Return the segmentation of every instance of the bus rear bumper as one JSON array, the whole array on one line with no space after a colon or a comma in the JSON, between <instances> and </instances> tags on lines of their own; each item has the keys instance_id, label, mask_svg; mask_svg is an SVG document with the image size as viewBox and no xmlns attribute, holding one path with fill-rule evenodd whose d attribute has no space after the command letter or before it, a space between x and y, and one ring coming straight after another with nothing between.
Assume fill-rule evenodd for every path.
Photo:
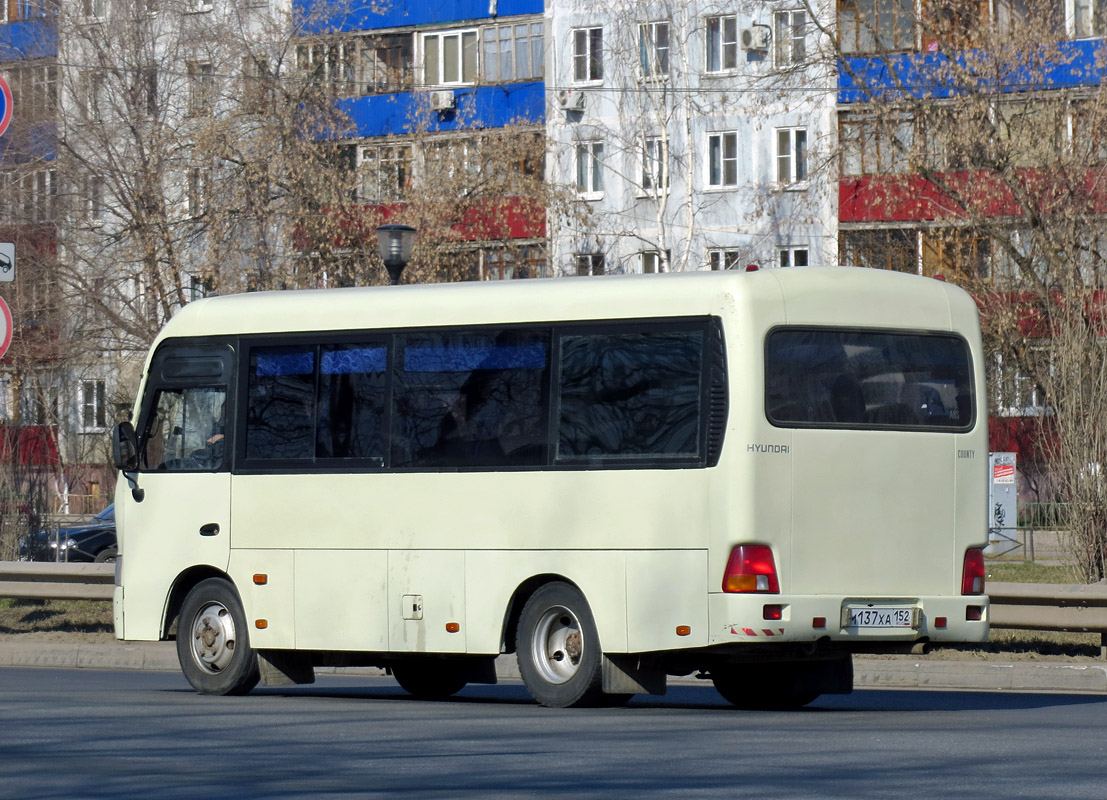
<instances>
[{"instance_id":1,"label":"bus rear bumper","mask_svg":"<svg viewBox=\"0 0 1107 800\"><path fill-rule=\"evenodd\" d=\"M709 645L832 641L850 645L849 650L862 653L868 644L877 649L896 643L928 642L933 644L986 641L989 630L989 605L987 596L952 596L857 598L825 595L807 596L759 594L719 594L709 597Z\"/></svg>"}]
</instances>

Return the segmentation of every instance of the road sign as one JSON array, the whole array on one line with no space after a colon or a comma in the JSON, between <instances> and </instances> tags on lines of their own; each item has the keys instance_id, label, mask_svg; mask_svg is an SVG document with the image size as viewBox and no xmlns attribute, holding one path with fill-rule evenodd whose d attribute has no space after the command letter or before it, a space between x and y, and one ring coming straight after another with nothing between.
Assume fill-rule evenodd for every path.
<instances>
[{"instance_id":1,"label":"road sign","mask_svg":"<svg viewBox=\"0 0 1107 800\"><path fill-rule=\"evenodd\" d=\"M6 131L10 123L12 117L13 105L12 94L9 86L6 80L0 75L0 136Z\"/></svg>"},{"instance_id":2,"label":"road sign","mask_svg":"<svg viewBox=\"0 0 1107 800\"><path fill-rule=\"evenodd\" d=\"M9 308L3 298L0 298L0 326L2 326L2 330L0 330L0 359L6 353L11 343L13 334L13 325L12 316Z\"/></svg>"},{"instance_id":3,"label":"road sign","mask_svg":"<svg viewBox=\"0 0 1107 800\"><path fill-rule=\"evenodd\" d=\"M0 282L10 282L14 281L15 269L15 247L14 243L8 243L0 242Z\"/></svg>"}]
</instances>

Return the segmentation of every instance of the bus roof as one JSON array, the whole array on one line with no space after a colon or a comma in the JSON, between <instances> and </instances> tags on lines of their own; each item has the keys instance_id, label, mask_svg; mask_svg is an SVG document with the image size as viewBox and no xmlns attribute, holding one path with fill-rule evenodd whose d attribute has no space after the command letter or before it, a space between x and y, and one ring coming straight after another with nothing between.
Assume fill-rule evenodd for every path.
<instances>
[{"instance_id":1,"label":"bus roof","mask_svg":"<svg viewBox=\"0 0 1107 800\"><path fill-rule=\"evenodd\" d=\"M704 272L416 285L248 293L207 298L186 305L166 326L157 339L259 333L521 323L560 320L624 319L717 314L726 307L755 309L780 323L846 325L863 318L866 326L946 330L975 323L976 306L966 292L942 281L886 271L846 267L819 268L805 267L744 272Z\"/></svg>"}]
</instances>

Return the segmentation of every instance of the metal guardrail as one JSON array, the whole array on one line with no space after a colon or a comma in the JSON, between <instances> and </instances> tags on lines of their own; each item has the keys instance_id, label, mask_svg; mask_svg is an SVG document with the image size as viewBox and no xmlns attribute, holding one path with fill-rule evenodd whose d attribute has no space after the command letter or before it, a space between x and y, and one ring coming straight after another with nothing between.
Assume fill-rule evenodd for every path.
<instances>
[{"instance_id":1,"label":"metal guardrail","mask_svg":"<svg viewBox=\"0 0 1107 800\"><path fill-rule=\"evenodd\" d=\"M1100 633L1107 639L1107 583L1076 585L991 582L987 587L991 605L991 626L995 628ZM114 589L114 564L75 563L0 562L0 597L15 598L111 600Z\"/></svg>"},{"instance_id":2,"label":"metal guardrail","mask_svg":"<svg viewBox=\"0 0 1107 800\"><path fill-rule=\"evenodd\" d=\"M108 600L113 598L115 569L114 564L80 563L0 562L0 597L9 598Z\"/></svg>"}]
</instances>

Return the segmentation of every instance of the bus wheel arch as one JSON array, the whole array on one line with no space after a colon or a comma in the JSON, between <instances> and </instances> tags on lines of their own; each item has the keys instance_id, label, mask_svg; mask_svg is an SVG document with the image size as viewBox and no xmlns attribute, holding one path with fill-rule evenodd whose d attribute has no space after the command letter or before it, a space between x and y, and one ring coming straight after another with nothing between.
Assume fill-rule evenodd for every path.
<instances>
[{"instance_id":1,"label":"bus wheel arch","mask_svg":"<svg viewBox=\"0 0 1107 800\"><path fill-rule=\"evenodd\" d=\"M509 602L504 618L501 637L502 652L508 654L517 652L519 624L520 618L524 607L533 594L547 584L556 582L568 584L579 590L578 586L571 580L559 574L551 573L532 576L521 583L515 590Z\"/></svg>"},{"instance_id":2,"label":"bus wheel arch","mask_svg":"<svg viewBox=\"0 0 1107 800\"><path fill-rule=\"evenodd\" d=\"M231 583L229 576L221 570L205 565L192 567L178 575L174 581L167 599L163 618L161 636L163 640L171 638L182 607L187 596L198 583L210 578L221 578Z\"/></svg>"}]
</instances>

